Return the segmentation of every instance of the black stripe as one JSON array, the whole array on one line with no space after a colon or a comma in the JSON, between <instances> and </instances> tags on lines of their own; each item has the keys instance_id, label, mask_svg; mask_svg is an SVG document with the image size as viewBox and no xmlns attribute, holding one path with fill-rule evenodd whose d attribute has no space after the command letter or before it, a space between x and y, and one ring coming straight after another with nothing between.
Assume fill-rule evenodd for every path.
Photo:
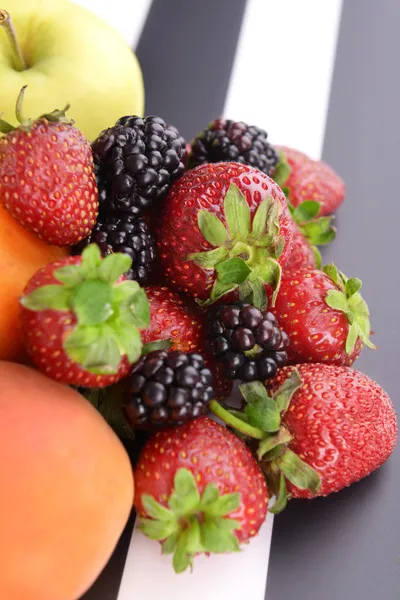
<instances>
[{"instance_id":1,"label":"black stripe","mask_svg":"<svg viewBox=\"0 0 400 600\"><path fill-rule=\"evenodd\" d=\"M323 156L343 177L347 185L347 198L337 217L338 238L325 254L326 262L333 261L349 275L357 275L364 280L363 293L368 302L379 351L365 350L355 367L377 380L398 403L398 310L400 291L398 272L398 230L400 219L400 204L398 197L400 121L398 117L400 102L400 88L398 74L400 3L396 0L354 2L350 0L344 0L344 4L329 111ZM356 598L394 600L399 597L399 556L400 522L396 517L400 492L400 453L398 449L387 465L366 480L328 498L310 502L293 501L290 507L275 520L267 593L268 600L331 600Z\"/></svg>"},{"instance_id":2,"label":"black stripe","mask_svg":"<svg viewBox=\"0 0 400 600\"><path fill-rule=\"evenodd\" d=\"M204 0L198 1L176 0L154 0L136 51L144 74L146 97L146 113L159 115L178 128L183 136L188 140L207 125L212 119L220 116L223 110L246 2L246 0Z\"/></svg>"}]
</instances>

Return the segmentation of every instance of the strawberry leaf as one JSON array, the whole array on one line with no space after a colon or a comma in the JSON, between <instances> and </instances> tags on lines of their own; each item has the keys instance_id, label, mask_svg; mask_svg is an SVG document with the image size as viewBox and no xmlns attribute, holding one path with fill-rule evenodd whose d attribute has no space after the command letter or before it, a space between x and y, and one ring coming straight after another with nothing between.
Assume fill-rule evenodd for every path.
<instances>
[{"instance_id":1,"label":"strawberry leaf","mask_svg":"<svg viewBox=\"0 0 400 600\"><path fill-rule=\"evenodd\" d=\"M353 296L360 290L362 286L362 282L360 279L356 278L351 278L349 279L348 279L345 285L345 292L348 299Z\"/></svg>"},{"instance_id":2,"label":"strawberry leaf","mask_svg":"<svg viewBox=\"0 0 400 600\"><path fill-rule=\"evenodd\" d=\"M100 267L102 260L100 251L99 247L95 244L89 244L83 251L81 255L81 263L80 267L85 279L98 279L98 268Z\"/></svg>"},{"instance_id":3,"label":"strawberry leaf","mask_svg":"<svg viewBox=\"0 0 400 600\"><path fill-rule=\"evenodd\" d=\"M177 531L168 536L162 544L162 554L173 554L177 546L177 544L179 537L179 532Z\"/></svg>"},{"instance_id":4,"label":"strawberry leaf","mask_svg":"<svg viewBox=\"0 0 400 600\"><path fill-rule=\"evenodd\" d=\"M310 200L306 200L293 209L292 216L296 222L296 223L300 223L310 221L317 217L319 213L322 205L318 202Z\"/></svg>"},{"instance_id":5,"label":"strawberry leaf","mask_svg":"<svg viewBox=\"0 0 400 600\"><path fill-rule=\"evenodd\" d=\"M208 506L205 510L205 514L209 516L217 517L221 517L226 516L240 508L240 493L231 493L229 494L225 494L215 499L213 503ZM204 506L202 502L201 506Z\"/></svg>"},{"instance_id":6,"label":"strawberry leaf","mask_svg":"<svg viewBox=\"0 0 400 600\"><path fill-rule=\"evenodd\" d=\"M67 265L54 271L54 275L56 279L62 283L67 287L74 287L83 281L84 277L81 270L80 265Z\"/></svg>"},{"instance_id":7,"label":"strawberry leaf","mask_svg":"<svg viewBox=\"0 0 400 600\"><path fill-rule=\"evenodd\" d=\"M262 237L265 233L267 225L267 217L270 206L273 201L272 197L268 195L261 203L258 207L253 219L252 226L252 233L251 231L252 238L256 239Z\"/></svg>"},{"instance_id":8,"label":"strawberry leaf","mask_svg":"<svg viewBox=\"0 0 400 600\"><path fill-rule=\"evenodd\" d=\"M236 239L245 238L250 234L250 209L245 197L235 184L231 183L224 199L224 213L231 237Z\"/></svg>"},{"instance_id":9,"label":"strawberry leaf","mask_svg":"<svg viewBox=\"0 0 400 600\"><path fill-rule=\"evenodd\" d=\"M348 303L346 297L344 293L338 290L329 290L325 297L325 303L330 307L337 310L344 312L348 312Z\"/></svg>"},{"instance_id":10,"label":"strawberry leaf","mask_svg":"<svg viewBox=\"0 0 400 600\"><path fill-rule=\"evenodd\" d=\"M280 424L280 414L273 399L272 399L267 396L265 399L258 399L246 405L245 409L245 413L248 419L248 422L253 426L261 429L266 432L275 432L279 430Z\"/></svg>"},{"instance_id":11,"label":"strawberry leaf","mask_svg":"<svg viewBox=\"0 0 400 600\"><path fill-rule=\"evenodd\" d=\"M88 280L78 284L72 297L71 303L79 325L94 325L104 323L113 314L112 303L112 287L105 282L98 280Z\"/></svg>"},{"instance_id":12,"label":"strawberry leaf","mask_svg":"<svg viewBox=\"0 0 400 600\"><path fill-rule=\"evenodd\" d=\"M303 383L299 373L298 369L294 368L289 376L275 393L273 396L275 402L279 413L285 412L288 408L295 392L300 389Z\"/></svg>"},{"instance_id":13,"label":"strawberry leaf","mask_svg":"<svg viewBox=\"0 0 400 600\"><path fill-rule=\"evenodd\" d=\"M127 254L119 253L115 253L104 258L100 265L98 269L98 277L102 280L110 284L114 284L120 277L130 269L132 265L132 260Z\"/></svg>"},{"instance_id":14,"label":"strawberry leaf","mask_svg":"<svg viewBox=\"0 0 400 600\"><path fill-rule=\"evenodd\" d=\"M243 259L236 257L227 259L227 260L218 264L216 267L218 282L222 284L240 284L247 279L248 275L252 272L250 268Z\"/></svg>"},{"instance_id":15,"label":"strawberry leaf","mask_svg":"<svg viewBox=\"0 0 400 600\"><path fill-rule=\"evenodd\" d=\"M239 389L244 399L248 403L250 403L261 400L261 401L266 400L269 398L267 391L263 383L259 381L252 382L246 383L240 385Z\"/></svg>"},{"instance_id":16,"label":"strawberry leaf","mask_svg":"<svg viewBox=\"0 0 400 600\"><path fill-rule=\"evenodd\" d=\"M219 490L213 483L208 483L203 493L201 500L200 506L201 510L206 511L209 505L213 504L219 497Z\"/></svg>"},{"instance_id":17,"label":"strawberry leaf","mask_svg":"<svg viewBox=\"0 0 400 600\"><path fill-rule=\"evenodd\" d=\"M70 308L71 290L61 285L53 284L40 287L27 296L22 297L20 301L23 307L33 311L40 311L48 309L51 310L64 311L68 311Z\"/></svg>"},{"instance_id":18,"label":"strawberry leaf","mask_svg":"<svg viewBox=\"0 0 400 600\"><path fill-rule=\"evenodd\" d=\"M173 347L174 344L172 339L168 338L169 339L163 339L157 340L153 342L150 342L144 345L143 346L141 354L144 355L148 354L154 351L164 350L168 350Z\"/></svg>"},{"instance_id":19,"label":"strawberry leaf","mask_svg":"<svg viewBox=\"0 0 400 600\"><path fill-rule=\"evenodd\" d=\"M140 530L150 539L156 540L160 541L165 539L174 534L176 530L176 523L172 521L158 520L145 518L141 518L139 526Z\"/></svg>"},{"instance_id":20,"label":"strawberry leaf","mask_svg":"<svg viewBox=\"0 0 400 600\"><path fill-rule=\"evenodd\" d=\"M200 504L200 495L193 475L189 470L181 468L177 471L174 478L174 489L169 499L168 504L173 512L178 515L183 515L195 509Z\"/></svg>"},{"instance_id":21,"label":"strawberry leaf","mask_svg":"<svg viewBox=\"0 0 400 600\"><path fill-rule=\"evenodd\" d=\"M229 254L228 250L222 246L212 250L203 252L188 254L188 260L192 260L194 262L199 266L205 269L213 270L216 266L227 258Z\"/></svg>"},{"instance_id":22,"label":"strawberry leaf","mask_svg":"<svg viewBox=\"0 0 400 600\"><path fill-rule=\"evenodd\" d=\"M77 326L72 332L64 341L64 348L71 360L81 365L84 369L95 373L104 374L113 374L117 372L121 357L120 351L118 345L109 329L105 325L102 330L95 326Z\"/></svg>"},{"instance_id":23,"label":"strawberry leaf","mask_svg":"<svg viewBox=\"0 0 400 600\"><path fill-rule=\"evenodd\" d=\"M147 494L142 494L141 499L142 504L147 515L152 518L155 519L168 522L177 520L174 513L170 510L156 501L151 495Z\"/></svg>"},{"instance_id":24,"label":"strawberry leaf","mask_svg":"<svg viewBox=\"0 0 400 600\"><path fill-rule=\"evenodd\" d=\"M317 269L321 269L322 265L322 258L321 254L319 250L315 245L311 245L311 248L314 254L315 258L315 264Z\"/></svg>"},{"instance_id":25,"label":"strawberry leaf","mask_svg":"<svg viewBox=\"0 0 400 600\"><path fill-rule=\"evenodd\" d=\"M198 221L198 226L203 236L212 246L218 247L224 245L228 238L228 233L223 223L214 215L205 209L201 209L198 213L197 219Z\"/></svg>"},{"instance_id":26,"label":"strawberry leaf","mask_svg":"<svg viewBox=\"0 0 400 600\"><path fill-rule=\"evenodd\" d=\"M201 543L205 551L215 553L220 553L237 552L240 550L237 538L230 530L220 527L220 521L214 518L210 519L206 518L204 522L201 526ZM237 524L234 522L233 526Z\"/></svg>"},{"instance_id":27,"label":"strawberry leaf","mask_svg":"<svg viewBox=\"0 0 400 600\"><path fill-rule=\"evenodd\" d=\"M273 514L278 514L282 512L286 508L288 500L288 495L286 483L286 479L283 473L281 472L279 482L279 490L274 505L271 507L269 507L269 512Z\"/></svg>"},{"instance_id":28,"label":"strawberry leaf","mask_svg":"<svg viewBox=\"0 0 400 600\"><path fill-rule=\"evenodd\" d=\"M290 442L292 438L290 434L285 428L281 428L278 432L273 435L267 435L264 439L260 441L257 451L257 456L259 460L263 459L265 456L268 461L269 460L269 456L266 457L272 450L278 447L286 444Z\"/></svg>"},{"instance_id":29,"label":"strawberry leaf","mask_svg":"<svg viewBox=\"0 0 400 600\"><path fill-rule=\"evenodd\" d=\"M343 287L343 282L339 272L337 268L334 264L328 264L323 267L323 271L342 291Z\"/></svg>"},{"instance_id":30,"label":"strawberry leaf","mask_svg":"<svg viewBox=\"0 0 400 600\"><path fill-rule=\"evenodd\" d=\"M188 543L188 537L189 535L188 530L184 530L180 536L178 540L175 552L173 558L173 566L176 573L180 573L185 571L188 567L192 565L192 556L188 553L187 549Z\"/></svg>"},{"instance_id":31,"label":"strawberry leaf","mask_svg":"<svg viewBox=\"0 0 400 600\"><path fill-rule=\"evenodd\" d=\"M319 474L310 466L291 450L287 449L285 453L280 458L276 459L276 463L279 467L281 471L292 484L302 490L308 489L314 494L318 492L321 486L321 480Z\"/></svg>"},{"instance_id":32,"label":"strawberry leaf","mask_svg":"<svg viewBox=\"0 0 400 600\"><path fill-rule=\"evenodd\" d=\"M124 322L119 324L118 322L114 324L112 331L114 339L119 347L120 354L126 355L130 364L132 364L138 361L142 352L142 343L140 333L136 327L127 327Z\"/></svg>"}]
</instances>

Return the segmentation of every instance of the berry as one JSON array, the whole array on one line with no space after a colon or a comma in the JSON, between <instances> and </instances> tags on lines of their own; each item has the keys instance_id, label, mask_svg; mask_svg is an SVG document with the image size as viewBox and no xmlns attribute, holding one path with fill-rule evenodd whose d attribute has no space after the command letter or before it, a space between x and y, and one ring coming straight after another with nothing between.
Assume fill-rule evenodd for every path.
<instances>
[{"instance_id":1,"label":"berry","mask_svg":"<svg viewBox=\"0 0 400 600\"><path fill-rule=\"evenodd\" d=\"M336 269L335 265L326 265L323 271L308 269L284 273L275 305L271 310L275 315L280 326L289 336L290 344L287 350L289 364L308 362L317 362L349 366L357 359L364 345L374 348L370 340L370 325L368 308L360 293L361 281L356 278L348 279Z\"/></svg>"},{"instance_id":2,"label":"berry","mask_svg":"<svg viewBox=\"0 0 400 600\"><path fill-rule=\"evenodd\" d=\"M297 367L301 380L301 385L291 399L289 409L283 414L282 423L292 437L288 447L299 456L320 475L321 487L316 494L289 483L289 491L295 497L311 498L317 495L325 496L341 489L365 477L382 465L388 458L395 447L397 435L396 415L389 397L380 386L364 374L349 368L318 364L304 364ZM268 388L272 393L286 382L293 372L293 367L286 367L279 371L276 378L267 383Z\"/></svg>"},{"instance_id":3,"label":"berry","mask_svg":"<svg viewBox=\"0 0 400 600\"><path fill-rule=\"evenodd\" d=\"M149 306L145 292L141 290L137 282L125 280L121 275L131 267L131 259L125 254L114 254L102 259L98 247L93 244L83 250L82 256L72 257L52 263L37 271L28 283L21 298L22 310L21 322L26 348L35 366L49 376L61 382L80 387L99 388L110 385L126 376L130 366L140 358L142 346L139 330L149 325Z\"/></svg>"},{"instance_id":4,"label":"berry","mask_svg":"<svg viewBox=\"0 0 400 600\"><path fill-rule=\"evenodd\" d=\"M135 216L140 215L160 202L166 195L171 183L183 173L184 165L182 161L186 147L185 142L174 127L167 125L160 117L150 116L143 118L134 116L120 118L115 126L103 131L92 145L99 191L100 211L107 214L114 213L119 216L124 212Z\"/></svg>"},{"instance_id":5,"label":"berry","mask_svg":"<svg viewBox=\"0 0 400 600\"><path fill-rule=\"evenodd\" d=\"M193 353L186 354L179 351L154 351L142 357L140 361L135 365L125 383L125 401L124 410L128 421L133 428L156 428L166 426L176 426L207 412L208 404L214 396L211 371L205 367L204 360L201 354Z\"/></svg>"},{"instance_id":6,"label":"berry","mask_svg":"<svg viewBox=\"0 0 400 600\"><path fill-rule=\"evenodd\" d=\"M80 253L85 247L91 243L96 243L99 247L103 257L119 252L126 254L132 259L132 266L127 273L124 274L127 279L135 280L141 283L145 282L149 277L156 256L155 241L153 237L150 233L147 225L144 220L127 215L121 215L120 217L100 215L93 230L87 238L74 248L74 253Z\"/></svg>"},{"instance_id":7,"label":"berry","mask_svg":"<svg viewBox=\"0 0 400 600\"><path fill-rule=\"evenodd\" d=\"M95 224L98 211L98 197L90 145L82 133L66 120L64 111L55 111L36 120L24 121L20 113L24 87L17 102L17 115L21 123L21 127L4 129L10 132L0 138L0 201L18 222L45 242L57 246L65 246L75 244L87 236Z\"/></svg>"},{"instance_id":8,"label":"berry","mask_svg":"<svg viewBox=\"0 0 400 600\"><path fill-rule=\"evenodd\" d=\"M231 412L214 401L210 403L211 410L230 427L239 431L252 447L266 476L269 492L277 497L271 512L279 512L285 508L289 495L298 498L312 498L336 492L368 475L384 463L395 447L397 436L397 427L395 411L386 393L373 381L363 374L346 367L318 364L303 364L296 367L285 367L279 370L275 378L269 380L264 384L257 382L242 384L240 389L245 401L243 412Z\"/></svg>"},{"instance_id":9,"label":"berry","mask_svg":"<svg viewBox=\"0 0 400 600\"><path fill-rule=\"evenodd\" d=\"M165 287L147 286L145 290L150 306L150 325L141 335L143 344L148 344L162 340L169 340L173 342L171 350L179 350L183 352L195 352L204 355L206 366L212 370L214 390L217 396L229 397L232 387L232 382L226 379L224 370L213 358L206 346L203 330L203 316L198 316L183 297Z\"/></svg>"},{"instance_id":10,"label":"berry","mask_svg":"<svg viewBox=\"0 0 400 600\"><path fill-rule=\"evenodd\" d=\"M243 122L237 122L230 120L218 119L211 122L207 128L203 131L192 141L189 159L189 168L208 163L214 163L226 161L247 164L261 171L270 176L273 174L278 161L278 155L275 149L267 141L268 134L263 130L255 126L250 126Z\"/></svg>"},{"instance_id":11,"label":"berry","mask_svg":"<svg viewBox=\"0 0 400 600\"><path fill-rule=\"evenodd\" d=\"M246 165L226 162L215 164L205 164L188 171L172 186L163 207L157 242L159 247L160 261L170 285L202 301L212 302L240 286L249 302L255 292L257 297L264 294L263 282L268 281L277 289L279 281L280 267L285 264L290 254L293 224L288 211L285 197L280 188L266 175Z\"/></svg>"},{"instance_id":12,"label":"berry","mask_svg":"<svg viewBox=\"0 0 400 600\"><path fill-rule=\"evenodd\" d=\"M285 349L289 342L288 336L280 329L274 315L270 312L263 312L249 304L241 303L226 305L221 305L208 311L207 327L208 339L212 353L223 364L226 375L232 379L240 379L244 381L263 380L275 376L277 369L286 363L287 357Z\"/></svg>"},{"instance_id":13,"label":"berry","mask_svg":"<svg viewBox=\"0 0 400 600\"><path fill-rule=\"evenodd\" d=\"M288 197L293 206L296 207L305 201L310 200L318 202L321 206L320 215L322 216L334 213L343 201L345 196L345 186L343 180L336 174L332 168L322 161L314 161L304 154L296 150L285 147L276 147L280 154L280 162L277 168L277 174L282 169L278 168L283 164L288 164L290 168L284 170L285 176L279 180L279 185L284 186L287 190Z\"/></svg>"},{"instance_id":14,"label":"berry","mask_svg":"<svg viewBox=\"0 0 400 600\"><path fill-rule=\"evenodd\" d=\"M206 417L200 417L181 426L159 432L152 436L143 449L135 469L135 507L141 517L140 526L143 532L151 538L162 541L163 553L174 553L173 563L176 572L180 572L191 566L194 556L199 553L228 552L239 551L239 545L257 534L266 517L268 502L268 492L263 475L247 447L241 440L222 426Z\"/></svg>"},{"instance_id":15,"label":"berry","mask_svg":"<svg viewBox=\"0 0 400 600\"><path fill-rule=\"evenodd\" d=\"M297 226L295 226L293 232L292 251L287 264L285 266L285 274L289 271L296 271L303 268L317 268L317 261L318 263L318 269L321 265L319 255L314 252L313 248L310 244L307 239Z\"/></svg>"}]
</instances>

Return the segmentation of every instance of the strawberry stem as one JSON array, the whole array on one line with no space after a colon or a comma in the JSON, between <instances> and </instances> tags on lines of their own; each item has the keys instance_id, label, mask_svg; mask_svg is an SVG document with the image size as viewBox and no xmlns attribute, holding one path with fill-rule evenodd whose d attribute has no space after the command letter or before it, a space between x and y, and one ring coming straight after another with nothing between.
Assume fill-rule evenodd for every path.
<instances>
[{"instance_id":1,"label":"strawberry stem","mask_svg":"<svg viewBox=\"0 0 400 600\"><path fill-rule=\"evenodd\" d=\"M19 71L27 70L27 66L23 56L14 25L10 15L6 10L0 8L0 27L3 27L9 41L11 47L15 70Z\"/></svg>"},{"instance_id":2,"label":"strawberry stem","mask_svg":"<svg viewBox=\"0 0 400 600\"><path fill-rule=\"evenodd\" d=\"M258 428L251 425L240 418L236 416L231 412L223 407L220 403L213 399L210 403L209 408L213 414L221 420L227 425L233 427L237 431L241 433L254 439L262 440L265 436L265 432Z\"/></svg>"}]
</instances>

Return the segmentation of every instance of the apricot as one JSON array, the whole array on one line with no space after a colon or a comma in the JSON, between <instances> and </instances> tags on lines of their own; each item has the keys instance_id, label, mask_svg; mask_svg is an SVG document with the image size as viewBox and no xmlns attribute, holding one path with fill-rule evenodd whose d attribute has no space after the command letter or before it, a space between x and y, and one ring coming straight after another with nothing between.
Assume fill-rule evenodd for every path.
<instances>
[{"instance_id":1,"label":"apricot","mask_svg":"<svg viewBox=\"0 0 400 600\"><path fill-rule=\"evenodd\" d=\"M77 392L50 379L29 367L0 360L0 599L5 600L77 600L90 586L106 564L125 526L133 504L133 475L129 459L122 444L98 412Z\"/></svg>"},{"instance_id":2,"label":"apricot","mask_svg":"<svg viewBox=\"0 0 400 600\"><path fill-rule=\"evenodd\" d=\"M47 245L25 229L7 212L4 206L0 204L0 360L21 360L23 356L22 334L19 321L19 298L27 282L38 269L51 262L67 255L66 249Z\"/></svg>"}]
</instances>

